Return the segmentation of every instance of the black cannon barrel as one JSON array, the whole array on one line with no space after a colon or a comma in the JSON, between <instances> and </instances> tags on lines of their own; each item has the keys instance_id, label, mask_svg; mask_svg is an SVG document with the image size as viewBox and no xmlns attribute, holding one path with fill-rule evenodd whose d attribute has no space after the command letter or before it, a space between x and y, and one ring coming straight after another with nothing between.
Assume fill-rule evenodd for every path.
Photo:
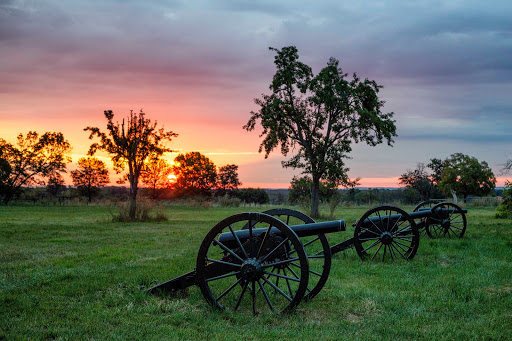
<instances>
[{"instance_id":1,"label":"black cannon barrel","mask_svg":"<svg viewBox=\"0 0 512 341\"><path fill-rule=\"evenodd\" d=\"M365 225L378 222L381 220L383 221L387 221L387 219L391 218L391 220L395 221L399 219L404 220L406 218L399 214L394 214L390 216L384 215L380 217L375 217L367 218L364 222ZM408 213L411 218L416 219L420 219L431 216L433 213L432 209L424 209L414 212ZM462 213L466 214L468 209L453 209L439 208L435 210L436 213L447 214L458 213Z\"/></svg>"},{"instance_id":2,"label":"black cannon barrel","mask_svg":"<svg viewBox=\"0 0 512 341\"><path fill-rule=\"evenodd\" d=\"M311 236L342 231L345 231L345 220L336 220L332 221L288 226L300 237ZM224 244L236 241L235 240L233 234L230 232L224 232L219 237L219 241ZM249 237L249 229L235 231L236 236L241 240L247 240ZM267 231L267 228L254 228L252 231L253 236L257 236L263 234ZM270 232L277 235L281 235L281 231L273 226Z\"/></svg>"}]
</instances>

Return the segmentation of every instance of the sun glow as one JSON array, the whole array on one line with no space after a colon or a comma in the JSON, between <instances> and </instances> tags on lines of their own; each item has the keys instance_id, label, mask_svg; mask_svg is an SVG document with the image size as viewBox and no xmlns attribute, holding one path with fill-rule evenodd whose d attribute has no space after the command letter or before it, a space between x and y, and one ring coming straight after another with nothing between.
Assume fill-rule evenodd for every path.
<instances>
[{"instance_id":1,"label":"sun glow","mask_svg":"<svg viewBox=\"0 0 512 341\"><path fill-rule=\"evenodd\" d=\"M175 183L177 178L175 174L169 174L168 177L169 181L174 183L174 181Z\"/></svg>"}]
</instances>

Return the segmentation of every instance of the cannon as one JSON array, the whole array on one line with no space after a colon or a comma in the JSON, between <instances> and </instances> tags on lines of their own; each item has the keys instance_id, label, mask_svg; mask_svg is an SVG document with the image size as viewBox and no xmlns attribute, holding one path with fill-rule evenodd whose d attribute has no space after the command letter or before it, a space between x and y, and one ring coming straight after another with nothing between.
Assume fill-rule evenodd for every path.
<instances>
[{"instance_id":1,"label":"cannon","mask_svg":"<svg viewBox=\"0 0 512 341\"><path fill-rule=\"evenodd\" d=\"M196 269L173 279L156 285L148 289L148 293L173 292L197 285L206 301L219 310L232 309L249 309L255 314L261 311L284 312L292 310L303 300L310 300L320 292L328 279L332 262L331 255L353 247L362 259L412 259L418 250L421 231L425 230L431 236L462 237L466 228L466 211L451 203L438 203L431 208L423 206L417 207L412 214L393 206L380 206L369 210L354 223L354 236L331 247L325 234L346 230L345 221L339 220L317 223L307 215L291 209L273 209L258 213L241 213L223 219L210 230L201 243L196 262Z\"/></svg>"},{"instance_id":2,"label":"cannon","mask_svg":"<svg viewBox=\"0 0 512 341\"><path fill-rule=\"evenodd\" d=\"M279 312L288 311L297 306L302 299L311 299L320 291L328 277L331 263L331 253L325 234L345 230L345 220L337 220L328 222L314 223L296 211L285 209L271 212L277 215L286 215L284 221L265 213L242 213L231 216L219 222L208 232L200 246L197 258L195 270L166 282L158 284L147 291L151 293L162 291L177 291L193 285L197 285L207 302L217 309L248 309L255 313L265 310ZM298 220L300 224L288 225L293 220Z\"/></svg>"},{"instance_id":3,"label":"cannon","mask_svg":"<svg viewBox=\"0 0 512 341\"><path fill-rule=\"evenodd\" d=\"M446 237L462 238L465 232L467 223L466 216L467 211L452 203L427 201L416 206L413 212L408 213L401 209L393 206L381 206L368 210L354 225L354 236L331 247L331 253L335 254L349 248L355 248L361 259L370 259L380 258L384 261L386 257L393 259L398 258L409 260L414 257L418 249L420 236L422 232L433 238Z\"/></svg>"}]
</instances>

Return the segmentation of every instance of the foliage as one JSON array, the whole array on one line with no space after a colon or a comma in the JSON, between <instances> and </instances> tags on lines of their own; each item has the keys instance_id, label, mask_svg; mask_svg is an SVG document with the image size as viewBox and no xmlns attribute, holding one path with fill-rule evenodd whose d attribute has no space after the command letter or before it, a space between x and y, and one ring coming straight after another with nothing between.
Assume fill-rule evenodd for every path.
<instances>
[{"instance_id":1,"label":"foliage","mask_svg":"<svg viewBox=\"0 0 512 341\"><path fill-rule=\"evenodd\" d=\"M235 197L231 197L227 194L226 194L223 196L218 198L217 200L220 207L239 207L241 203L241 199Z\"/></svg>"},{"instance_id":2,"label":"foliage","mask_svg":"<svg viewBox=\"0 0 512 341\"><path fill-rule=\"evenodd\" d=\"M261 204L265 204L269 202L269 197L267 193L264 189L257 188L246 188L234 190L230 193L232 197L238 198L243 202L248 204L252 203Z\"/></svg>"},{"instance_id":3,"label":"foliage","mask_svg":"<svg viewBox=\"0 0 512 341\"><path fill-rule=\"evenodd\" d=\"M165 131L164 128L157 129L157 121L153 122L149 119L145 118L145 114L142 110L137 114L131 110L125 124L125 118L121 123L113 121L114 115L112 110L104 111L107 122L107 127L108 135L104 133L97 127L87 127L83 129L90 132L89 140L96 136L100 139L100 143L93 143L90 147L88 154L92 157L98 150L103 151L109 154L113 162L115 171L119 173L123 171L128 167L128 172L127 176L130 184L130 202L129 217L135 221L136 213L137 196L139 181L144 165L150 158L154 158L162 155L166 152L173 151L164 145L165 140L171 141L177 134L170 131Z\"/></svg>"},{"instance_id":4,"label":"foliage","mask_svg":"<svg viewBox=\"0 0 512 341\"><path fill-rule=\"evenodd\" d=\"M172 166L167 161L160 158L154 158L149 160L144 166L141 173L141 177L142 181L147 187L151 189L151 199L157 199L158 195L158 189L167 188L171 187L171 181L169 177L172 173Z\"/></svg>"},{"instance_id":5,"label":"foliage","mask_svg":"<svg viewBox=\"0 0 512 341\"><path fill-rule=\"evenodd\" d=\"M30 131L25 135L19 134L15 145L9 143L3 139L0 139L0 150L2 150L2 158L10 164L8 169L5 164L2 166L3 172L4 203L6 204L16 195L20 193L22 186L26 186L36 184L44 185L44 179L61 172L66 172L66 163L72 161L68 155L72 148L61 132L47 132L40 136L37 132Z\"/></svg>"},{"instance_id":6,"label":"foliage","mask_svg":"<svg viewBox=\"0 0 512 341\"><path fill-rule=\"evenodd\" d=\"M290 184L288 195L288 202L292 204L298 204L307 201L311 198L312 182L311 177L307 176L294 176ZM319 198L320 202L326 202L330 200L337 192L336 184L325 181L320 181L319 190Z\"/></svg>"},{"instance_id":7,"label":"foliage","mask_svg":"<svg viewBox=\"0 0 512 341\"><path fill-rule=\"evenodd\" d=\"M465 203L468 195L484 196L490 194L495 187L496 178L486 161L479 162L476 158L460 153L451 154L444 162L444 168L441 175L441 179L438 185L443 192L448 195L452 190L463 196Z\"/></svg>"},{"instance_id":8,"label":"foliage","mask_svg":"<svg viewBox=\"0 0 512 341\"><path fill-rule=\"evenodd\" d=\"M110 182L109 177L109 173L104 162L95 157L79 158L77 165L77 170L71 171L71 175L74 186L78 188L83 195L87 196L89 202L91 202L93 196L98 194L101 187L105 186Z\"/></svg>"},{"instance_id":9,"label":"foliage","mask_svg":"<svg viewBox=\"0 0 512 341\"><path fill-rule=\"evenodd\" d=\"M3 195L6 190L6 182L10 175L12 170L10 165L8 161L2 157L3 155L3 146L0 146L0 196Z\"/></svg>"},{"instance_id":10,"label":"foliage","mask_svg":"<svg viewBox=\"0 0 512 341\"><path fill-rule=\"evenodd\" d=\"M142 222L149 222L166 221L168 220L167 216L160 211L157 211L153 216L151 213L154 209L154 205L147 201L139 201L137 205L136 204L135 218L131 217L130 210L132 206L128 203L119 203L117 206L117 212L115 213L111 212L113 222L129 222L133 221Z\"/></svg>"},{"instance_id":11,"label":"foliage","mask_svg":"<svg viewBox=\"0 0 512 341\"><path fill-rule=\"evenodd\" d=\"M223 195L229 191L237 188L243 184L239 181L238 174L238 165L230 164L219 168L217 179L218 194Z\"/></svg>"},{"instance_id":12,"label":"foliage","mask_svg":"<svg viewBox=\"0 0 512 341\"><path fill-rule=\"evenodd\" d=\"M50 195L54 197L58 195L66 189L65 182L60 173L52 173L48 178L47 184L46 187L46 192Z\"/></svg>"},{"instance_id":13,"label":"foliage","mask_svg":"<svg viewBox=\"0 0 512 341\"><path fill-rule=\"evenodd\" d=\"M248 132L255 129L257 121L261 122L263 140L260 145L259 152L265 151L265 158L276 148L280 146L281 152L285 157L292 148L298 152L289 160L282 163L284 167L303 169L303 173L312 176L311 204L311 216L318 216L319 193L320 180L326 180L340 186L353 186L358 181L351 181L347 176L348 169L344 162L352 148L351 143L365 142L373 147L385 140L390 146L396 133L392 112L385 114L381 112L384 102L378 98L378 92L382 87L372 80L361 81L355 73L350 81L345 79L347 75L340 69L338 60L330 58L326 66L315 76L309 66L299 61L297 47L292 46L279 49L269 48L276 53L274 62L277 69L270 86L271 94L255 99L255 103L261 108L256 112L251 112L251 117L244 127Z\"/></svg>"},{"instance_id":14,"label":"foliage","mask_svg":"<svg viewBox=\"0 0 512 341\"><path fill-rule=\"evenodd\" d=\"M406 170L408 171L400 176L399 180L401 184L416 191L419 195L421 200L426 200L439 197L441 194L440 190L437 188L435 180L434 180L437 176L434 169L434 174L428 174L425 165L422 163L418 163L415 170Z\"/></svg>"},{"instance_id":15,"label":"foliage","mask_svg":"<svg viewBox=\"0 0 512 341\"><path fill-rule=\"evenodd\" d=\"M506 187L503 192L503 200L501 204L496 210L496 218L504 219L505 218L512 218L512 182L506 182Z\"/></svg>"},{"instance_id":16,"label":"foliage","mask_svg":"<svg viewBox=\"0 0 512 341\"><path fill-rule=\"evenodd\" d=\"M179 154L174 160L175 165L171 168L176 176L176 181L174 185L178 196L211 195L211 190L215 187L217 180L217 174L215 165L209 158L198 152L191 152L184 154Z\"/></svg>"}]
</instances>

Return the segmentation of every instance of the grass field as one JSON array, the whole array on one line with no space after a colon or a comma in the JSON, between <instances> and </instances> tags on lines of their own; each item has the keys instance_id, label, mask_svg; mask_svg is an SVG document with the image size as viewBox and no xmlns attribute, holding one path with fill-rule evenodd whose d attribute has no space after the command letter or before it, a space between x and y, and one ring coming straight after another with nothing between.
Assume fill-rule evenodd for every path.
<instances>
[{"instance_id":1,"label":"grass field","mask_svg":"<svg viewBox=\"0 0 512 341\"><path fill-rule=\"evenodd\" d=\"M215 208L171 207L163 209L170 221L150 223L113 223L108 209L104 207L0 207L0 339L66 339L203 340L250 339L267 340L291 339L304 340L393 340L402 339L455 340L470 339L493 340L510 340L512 333L512 221L494 219L494 208L470 208L467 231L463 239L454 240L422 238L417 256L410 262L361 261L352 249L334 256L331 274L322 292L312 302L302 302L292 314L278 315L269 313L257 315L215 311L207 305L198 288L193 287L178 297L148 295L138 288L155 280L162 282L194 269L198 247L209 229L223 218L248 208ZM347 220L348 231L328 236L330 242L339 242L354 232L351 225L367 208L339 208L335 216ZM251 210L261 211L269 207L258 207Z\"/></svg>"}]
</instances>

